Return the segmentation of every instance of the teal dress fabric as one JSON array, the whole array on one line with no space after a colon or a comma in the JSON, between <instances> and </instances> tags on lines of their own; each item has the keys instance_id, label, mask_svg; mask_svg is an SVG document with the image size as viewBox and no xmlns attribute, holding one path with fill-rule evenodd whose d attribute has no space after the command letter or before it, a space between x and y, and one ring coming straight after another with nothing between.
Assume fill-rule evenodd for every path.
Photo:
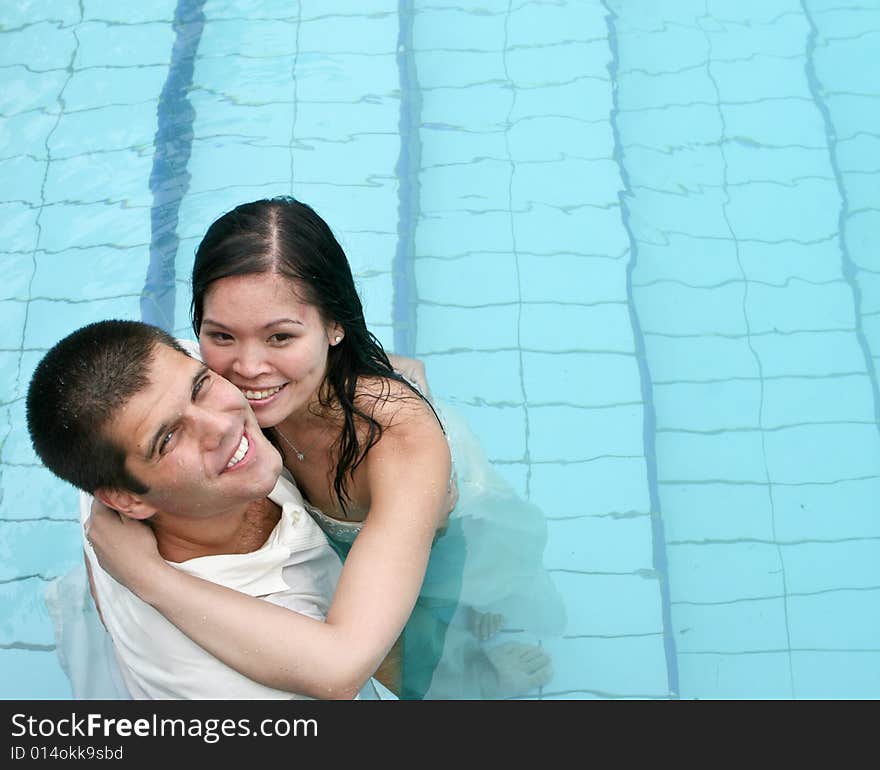
<instances>
[{"instance_id":1,"label":"teal dress fabric","mask_svg":"<svg viewBox=\"0 0 880 770\"><path fill-rule=\"evenodd\" d=\"M450 445L459 497L445 528L435 539L421 591L402 638L401 699L482 699L524 695L528 692L497 691L486 684L493 682L492 646L514 639L531 642L563 633L566 621L562 598L542 563L546 539L546 524L542 511L518 495L491 464L461 415L448 404L435 403ZM339 522L311 506L307 507L344 560L363 523ZM502 629L493 639L481 642L472 628L475 613L499 613L503 618Z\"/></svg>"}]
</instances>

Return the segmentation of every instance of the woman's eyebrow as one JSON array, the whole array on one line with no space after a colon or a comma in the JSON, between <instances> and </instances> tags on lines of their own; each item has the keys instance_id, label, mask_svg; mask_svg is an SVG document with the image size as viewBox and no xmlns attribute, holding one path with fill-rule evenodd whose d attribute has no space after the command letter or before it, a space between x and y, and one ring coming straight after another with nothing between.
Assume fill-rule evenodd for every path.
<instances>
[{"instance_id":1,"label":"woman's eyebrow","mask_svg":"<svg viewBox=\"0 0 880 770\"><path fill-rule=\"evenodd\" d=\"M286 318L278 318L267 323L261 328L265 329L284 324L304 325L303 321L298 319ZM231 328L220 322L207 317L202 320L202 325L210 325L217 328L228 331Z\"/></svg>"}]
</instances>

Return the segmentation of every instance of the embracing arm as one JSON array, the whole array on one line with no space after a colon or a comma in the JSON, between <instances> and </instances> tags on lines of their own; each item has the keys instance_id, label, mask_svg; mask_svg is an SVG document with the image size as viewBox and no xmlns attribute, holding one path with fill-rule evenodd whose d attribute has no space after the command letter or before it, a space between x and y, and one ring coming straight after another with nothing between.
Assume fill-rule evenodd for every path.
<instances>
[{"instance_id":1,"label":"embracing arm","mask_svg":"<svg viewBox=\"0 0 880 770\"><path fill-rule=\"evenodd\" d=\"M353 698L385 657L404 627L421 587L435 531L444 518L450 463L447 445L430 410L403 405L397 419L370 452L364 463L372 498L366 522L347 559L325 623L175 570L160 558L148 527L106 511L97 511L89 533L104 566L200 646L242 674L268 686L321 698Z\"/></svg>"}]
</instances>

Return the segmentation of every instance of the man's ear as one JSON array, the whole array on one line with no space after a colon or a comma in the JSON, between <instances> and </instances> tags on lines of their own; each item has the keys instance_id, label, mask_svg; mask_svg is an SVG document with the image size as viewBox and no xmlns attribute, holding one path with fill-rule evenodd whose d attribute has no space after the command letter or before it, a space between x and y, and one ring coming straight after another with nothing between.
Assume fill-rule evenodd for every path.
<instances>
[{"instance_id":1,"label":"man's ear","mask_svg":"<svg viewBox=\"0 0 880 770\"><path fill-rule=\"evenodd\" d=\"M122 514L138 520L148 519L156 513L157 509L135 494L127 491L107 488L98 488L93 496L106 506L113 509Z\"/></svg>"}]
</instances>

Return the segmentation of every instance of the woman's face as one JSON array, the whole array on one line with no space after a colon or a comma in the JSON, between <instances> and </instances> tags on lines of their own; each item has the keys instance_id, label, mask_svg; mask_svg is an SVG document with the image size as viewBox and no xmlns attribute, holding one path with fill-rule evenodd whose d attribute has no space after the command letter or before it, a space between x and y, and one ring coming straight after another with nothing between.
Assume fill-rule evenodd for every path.
<instances>
[{"instance_id":1,"label":"woman's face","mask_svg":"<svg viewBox=\"0 0 880 770\"><path fill-rule=\"evenodd\" d=\"M294 281L275 273L264 273L223 278L210 285L205 293L199 341L203 359L210 368L227 378L242 391L252 407L261 427L270 427L278 424L291 415L302 413L315 398L326 371L328 350L344 332L338 324L324 321L315 307L301 300Z\"/></svg>"}]
</instances>

